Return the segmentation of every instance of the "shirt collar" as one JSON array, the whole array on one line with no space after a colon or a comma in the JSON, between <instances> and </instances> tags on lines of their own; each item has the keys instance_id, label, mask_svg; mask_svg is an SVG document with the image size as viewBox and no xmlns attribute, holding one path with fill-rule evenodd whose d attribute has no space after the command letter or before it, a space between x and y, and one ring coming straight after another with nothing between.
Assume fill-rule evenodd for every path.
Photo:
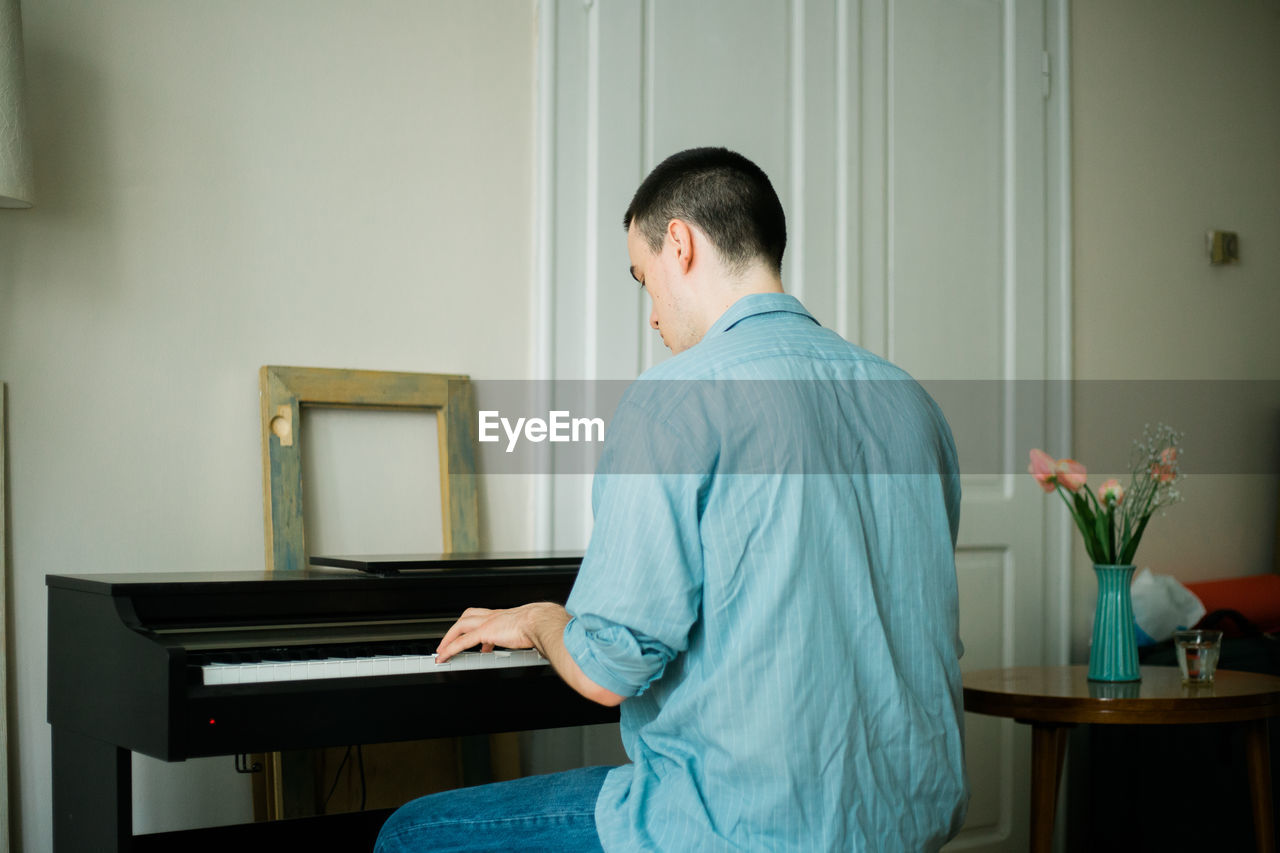
<instances>
[{"instance_id":1,"label":"shirt collar","mask_svg":"<svg viewBox=\"0 0 1280 853\"><path fill-rule=\"evenodd\" d=\"M727 331L743 320L755 315L778 312L794 313L806 317L814 323L820 325L817 321L793 295L782 293L761 293L744 296L734 303L724 312L708 330L707 337Z\"/></svg>"}]
</instances>

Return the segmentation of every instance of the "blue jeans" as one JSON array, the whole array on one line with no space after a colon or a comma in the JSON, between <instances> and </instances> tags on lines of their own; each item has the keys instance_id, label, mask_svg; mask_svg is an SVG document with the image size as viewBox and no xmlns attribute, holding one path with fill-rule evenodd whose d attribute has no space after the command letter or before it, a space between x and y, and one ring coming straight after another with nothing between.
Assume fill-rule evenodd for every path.
<instances>
[{"instance_id":1,"label":"blue jeans","mask_svg":"<svg viewBox=\"0 0 1280 853\"><path fill-rule=\"evenodd\" d=\"M436 793L410 802L394 812L381 829L374 853L442 853L452 851L601 851L594 817L596 801L610 767L591 767Z\"/></svg>"}]
</instances>

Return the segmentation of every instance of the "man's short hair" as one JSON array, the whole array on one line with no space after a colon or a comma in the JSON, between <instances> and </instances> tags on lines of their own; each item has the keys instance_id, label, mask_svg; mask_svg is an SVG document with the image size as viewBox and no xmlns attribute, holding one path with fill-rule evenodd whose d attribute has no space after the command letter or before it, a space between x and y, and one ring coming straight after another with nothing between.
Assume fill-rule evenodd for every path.
<instances>
[{"instance_id":1,"label":"man's short hair","mask_svg":"<svg viewBox=\"0 0 1280 853\"><path fill-rule=\"evenodd\" d=\"M731 272L742 273L756 261L762 261L780 275L786 240L785 213L765 172L744 156L723 148L704 147L686 150L669 157L653 169L637 190L624 217L624 227L629 228L633 222L651 251L658 252L663 245L667 227L672 219L680 219L698 227L710 240Z\"/></svg>"}]
</instances>

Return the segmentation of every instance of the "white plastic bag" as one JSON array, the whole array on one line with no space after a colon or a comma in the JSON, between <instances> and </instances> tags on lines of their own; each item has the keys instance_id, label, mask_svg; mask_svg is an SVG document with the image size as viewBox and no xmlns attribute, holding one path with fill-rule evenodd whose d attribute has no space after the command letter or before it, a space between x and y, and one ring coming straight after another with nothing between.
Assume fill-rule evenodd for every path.
<instances>
[{"instance_id":1,"label":"white plastic bag","mask_svg":"<svg viewBox=\"0 0 1280 853\"><path fill-rule=\"evenodd\" d=\"M1195 625L1207 613L1203 603L1188 589L1171 576L1152 573L1149 568L1143 568L1131 583L1131 596L1139 646L1150 645L1170 638L1175 630Z\"/></svg>"}]
</instances>

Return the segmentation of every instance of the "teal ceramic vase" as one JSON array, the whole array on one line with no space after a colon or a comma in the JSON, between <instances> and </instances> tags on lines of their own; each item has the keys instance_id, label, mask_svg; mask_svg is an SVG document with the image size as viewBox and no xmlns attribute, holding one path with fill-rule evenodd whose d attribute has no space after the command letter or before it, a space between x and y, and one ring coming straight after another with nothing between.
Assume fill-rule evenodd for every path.
<instances>
[{"instance_id":1,"label":"teal ceramic vase","mask_svg":"<svg viewBox=\"0 0 1280 853\"><path fill-rule=\"evenodd\" d=\"M1089 659L1088 680L1104 682L1124 682L1139 681L1141 677L1138 660L1135 627L1130 590L1135 565L1094 565L1098 586L1098 594Z\"/></svg>"}]
</instances>

